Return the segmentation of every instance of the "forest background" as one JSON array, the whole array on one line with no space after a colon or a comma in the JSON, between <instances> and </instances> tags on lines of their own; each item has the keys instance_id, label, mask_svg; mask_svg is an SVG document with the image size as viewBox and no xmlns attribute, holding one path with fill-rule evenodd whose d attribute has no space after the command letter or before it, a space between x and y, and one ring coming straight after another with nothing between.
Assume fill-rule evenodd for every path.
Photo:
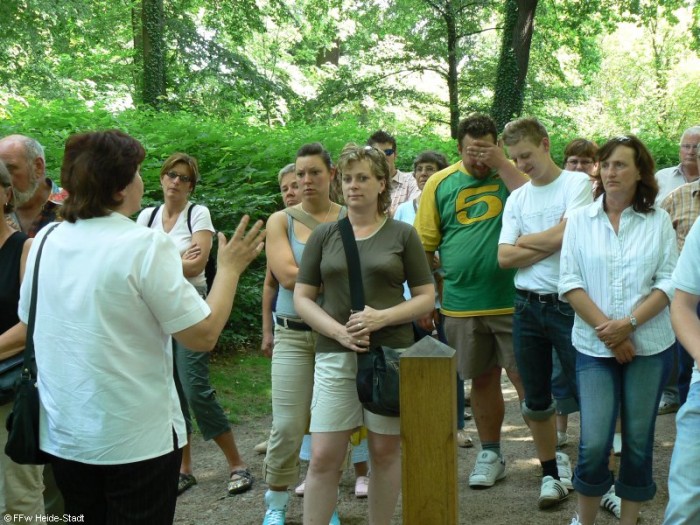
<instances>
[{"instance_id":1,"label":"forest background","mask_svg":"<svg viewBox=\"0 0 700 525\"><path fill-rule=\"evenodd\" d=\"M413 157L425 149L436 149L457 161L455 134L458 119L476 111L492 114L500 128L514 116L536 115L551 132L554 159L561 163L564 144L579 135L601 142L614 135L636 133L652 150L659 168L678 163L678 142L683 129L700 123L700 2L685 0L499 0L61 0L2 0L0 8L0 135L23 133L38 139L46 148L49 175L58 181L63 145L69 134L86 130L119 128L139 139L149 152L141 170L146 184L145 206L162 198L157 176L162 161L175 150L197 156L203 176L194 200L210 207L215 226L228 234L244 212L263 219L281 206L276 179L277 170L293 160L296 149L305 142L321 141L335 157L347 141L362 143L379 127L397 136L398 168L411 172ZM265 261L261 257L243 279L224 344L239 347L255 343L260 335L260 293Z\"/></svg>"}]
</instances>

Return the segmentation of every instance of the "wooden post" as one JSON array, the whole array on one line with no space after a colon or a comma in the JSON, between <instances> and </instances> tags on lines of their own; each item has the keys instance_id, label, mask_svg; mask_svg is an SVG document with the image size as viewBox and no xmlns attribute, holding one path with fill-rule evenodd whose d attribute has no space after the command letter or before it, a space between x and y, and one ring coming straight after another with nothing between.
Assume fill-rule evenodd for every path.
<instances>
[{"instance_id":1,"label":"wooden post","mask_svg":"<svg viewBox=\"0 0 700 525\"><path fill-rule=\"evenodd\" d=\"M425 337L400 356L400 384L402 463L402 500L404 525L422 525L429 524L458 525L458 503L456 427L456 359L455 350L431 337Z\"/></svg>"}]
</instances>

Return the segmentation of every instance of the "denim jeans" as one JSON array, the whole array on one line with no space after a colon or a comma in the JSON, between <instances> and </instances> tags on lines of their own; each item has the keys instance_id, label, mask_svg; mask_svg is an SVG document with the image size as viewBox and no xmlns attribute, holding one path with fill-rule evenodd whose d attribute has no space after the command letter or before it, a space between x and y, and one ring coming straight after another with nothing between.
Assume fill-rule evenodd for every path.
<instances>
[{"instance_id":1,"label":"denim jeans","mask_svg":"<svg viewBox=\"0 0 700 525\"><path fill-rule=\"evenodd\" d=\"M515 309L513 321L513 344L518 370L522 379L525 392L523 413L534 420L547 420L554 412L552 397L552 353L555 349L562 367L561 375L575 390L575 358L576 352L571 343L571 334L574 318L574 311L569 304L555 299L551 301L541 302L536 298L527 298L518 293L515 299Z\"/></svg>"},{"instance_id":2,"label":"denim jeans","mask_svg":"<svg viewBox=\"0 0 700 525\"><path fill-rule=\"evenodd\" d=\"M615 484L617 495L623 499L640 502L652 499L656 492L656 485L652 478L653 445L656 417L661 393L669 372L674 346L654 355L634 357L630 363L620 364L613 358L593 357L577 352L576 368L579 393L581 428L578 463L574 473L573 486L581 495L594 497L604 495L613 483L608 463L619 406L622 426L622 451L618 478Z\"/></svg>"},{"instance_id":3,"label":"denim jeans","mask_svg":"<svg viewBox=\"0 0 700 525\"><path fill-rule=\"evenodd\" d=\"M665 515L664 525L682 525L694 523L700 523L700 470L698 466L700 462L700 414L700 382L695 382L690 388L686 402L679 411L676 417L676 438L671 463L668 482L669 500Z\"/></svg>"}]
</instances>

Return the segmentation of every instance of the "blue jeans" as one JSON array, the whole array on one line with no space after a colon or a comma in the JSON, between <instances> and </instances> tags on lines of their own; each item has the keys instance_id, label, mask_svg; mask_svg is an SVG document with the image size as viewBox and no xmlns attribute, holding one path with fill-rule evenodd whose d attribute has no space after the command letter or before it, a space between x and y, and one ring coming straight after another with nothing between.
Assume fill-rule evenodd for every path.
<instances>
[{"instance_id":1,"label":"blue jeans","mask_svg":"<svg viewBox=\"0 0 700 525\"><path fill-rule=\"evenodd\" d=\"M513 320L513 342L515 358L525 391L525 399L522 409L524 415L535 420L546 420L554 414L554 406L552 400L552 354L554 349L558 355L562 370L561 375L575 390L575 360L576 352L571 343L571 334L574 318L574 312L570 304L554 299L542 302L536 297L527 299L519 291L515 298L515 310Z\"/></svg>"},{"instance_id":2,"label":"blue jeans","mask_svg":"<svg viewBox=\"0 0 700 525\"><path fill-rule=\"evenodd\" d=\"M575 469L573 483L575 490L585 496L595 497L604 495L612 484L613 480L608 463L619 406L621 412L622 434L622 452L618 479L615 484L617 495L623 499L640 502L652 499L657 491L652 477L653 441L659 400L670 369L674 346L657 354L649 356L637 356L630 363L620 364L613 358L593 357L577 352L576 370L579 393L581 428L578 463Z\"/></svg>"},{"instance_id":3,"label":"blue jeans","mask_svg":"<svg viewBox=\"0 0 700 525\"><path fill-rule=\"evenodd\" d=\"M696 382L690 388L686 402L679 411L676 417L676 438L671 463L668 482L669 500L665 515L664 525L682 525L694 523L700 523L700 470L698 466L700 462L700 414L700 383Z\"/></svg>"}]
</instances>

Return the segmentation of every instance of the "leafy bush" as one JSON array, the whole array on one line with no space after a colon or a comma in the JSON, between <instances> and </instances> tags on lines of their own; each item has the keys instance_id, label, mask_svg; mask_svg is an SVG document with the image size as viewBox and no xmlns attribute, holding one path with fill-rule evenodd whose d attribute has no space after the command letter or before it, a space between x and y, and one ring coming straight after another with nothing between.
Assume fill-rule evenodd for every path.
<instances>
[{"instance_id":1,"label":"leafy bush","mask_svg":"<svg viewBox=\"0 0 700 525\"><path fill-rule=\"evenodd\" d=\"M371 133L382 127L397 137L397 166L404 171L412 171L412 159L423 150L434 149L443 152L452 162L458 159L455 142L447 137L399 123L378 113L372 122L359 122L351 114L327 123L293 123L285 127L271 128L250 123L245 115L238 115L222 120L185 112L161 113L144 110L130 110L114 113L98 106L88 107L84 101L65 99L50 102L10 103L5 109L5 118L0 121L0 136L16 133L26 134L39 140L45 147L49 175L57 181L65 140L73 133L99 129L119 128L142 142L148 153L141 169L146 188L143 203L146 207L163 199L158 176L162 161L177 150L196 156L203 176L193 200L209 207L215 227L229 236L244 213L255 219L265 219L282 205L277 185L277 171L294 160L296 150L304 143L320 141L336 159L346 142L363 144ZM260 299L265 267L265 258L258 258L241 280L228 330L221 341L237 346L257 341L260 333ZM678 137L642 137L655 154L660 168L677 163ZM561 163L564 145L574 136L558 136L557 123L547 123L552 137L552 152L556 162Z\"/></svg>"}]
</instances>

